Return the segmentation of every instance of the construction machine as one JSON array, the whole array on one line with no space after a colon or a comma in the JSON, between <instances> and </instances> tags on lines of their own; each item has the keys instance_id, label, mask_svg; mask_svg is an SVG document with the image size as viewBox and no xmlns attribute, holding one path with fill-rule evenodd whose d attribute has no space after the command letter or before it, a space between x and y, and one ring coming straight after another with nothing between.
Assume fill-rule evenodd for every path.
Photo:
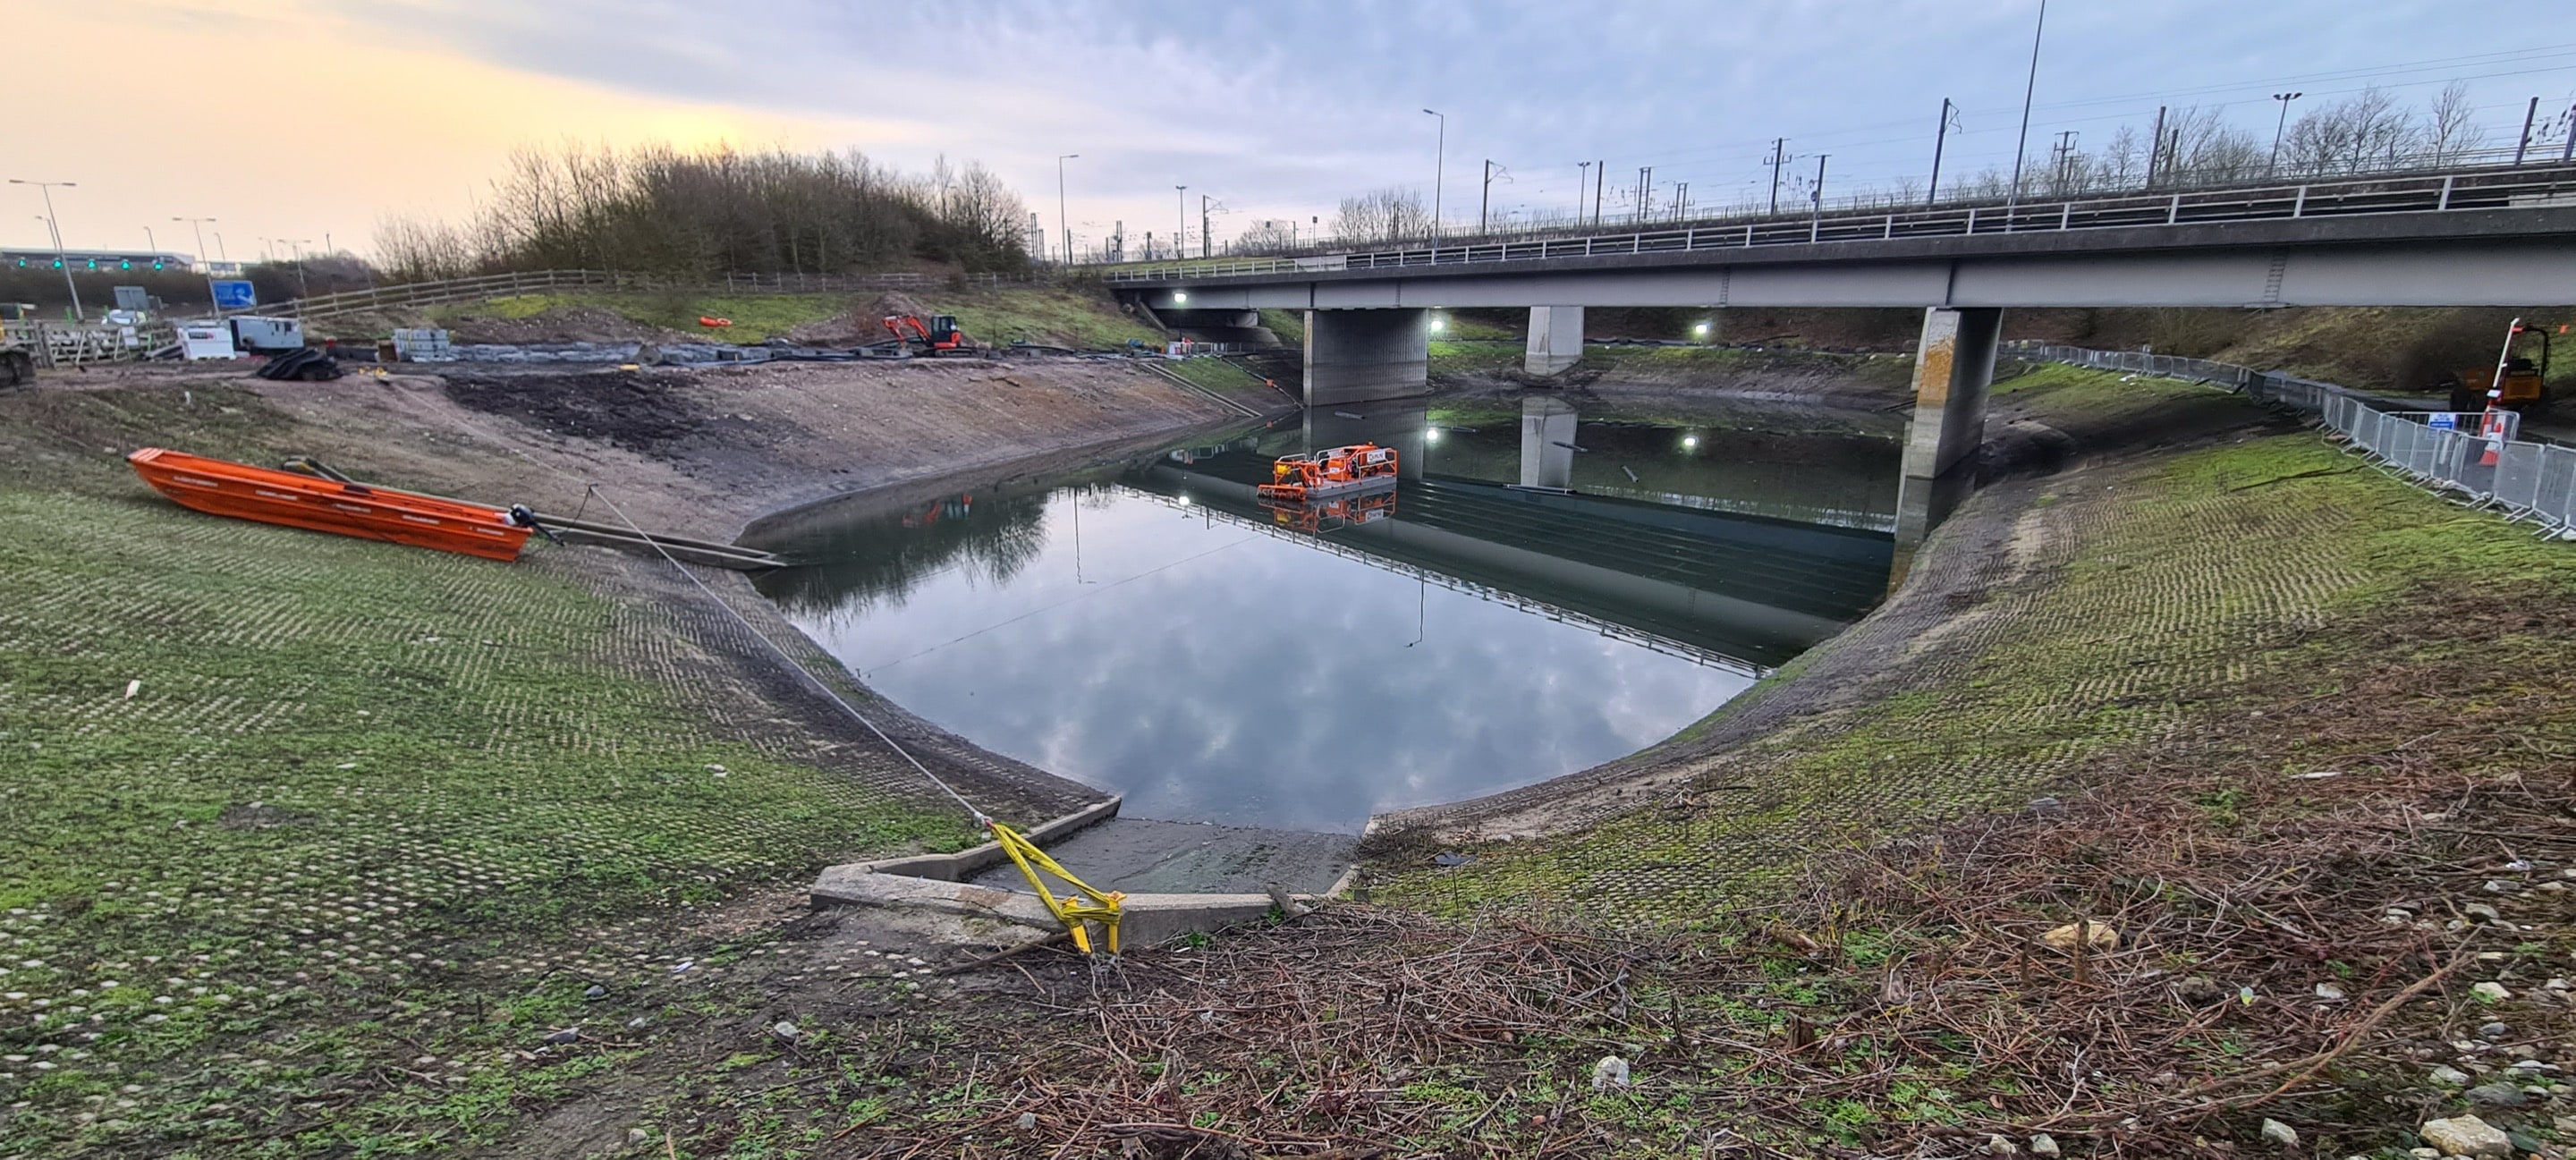
<instances>
[{"instance_id":1,"label":"construction machine","mask_svg":"<svg viewBox=\"0 0 2576 1160\"><path fill-rule=\"evenodd\" d=\"M1300 504L1326 497L1362 491L1392 490L1398 485L1398 455L1395 449L1363 443L1276 458L1273 467L1273 482L1256 487L1257 499L1266 503Z\"/></svg>"},{"instance_id":2,"label":"construction machine","mask_svg":"<svg viewBox=\"0 0 2576 1160\"><path fill-rule=\"evenodd\" d=\"M2504 355L2497 366L2471 368L2447 373L2436 387L2448 391L2450 410L2457 412L2479 412L2492 407L2534 417L2545 413L2551 401L2545 378L2551 355L2550 333L2543 327L2516 322L2508 333ZM2527 334L2539 336L2538 362L2515 351Z\"/></svg>"},{"instance_id":3,"label":"construction machine","mask_svg":"<svg viewBox=\"0 0 2576 1160\"><path fill-rule=\"evenodd\" d=\"M935 357L952 356L974 356L981 353L973 342L958 326L954 315L934 315L926 325L920 317L908 315L886 316L881 323L910 351Z\"/></svg>"},{"instance_id":4,"label":"construction machine","mask_svg":"<svg viewBox=\"0 0 2576 1160\"><path fill-rule=\"evenodd\" d=\"M35 363L32 351L26 344L15 340L0 341L0 389L32 382L35 376Z\"/></svg>"}]
</instances>

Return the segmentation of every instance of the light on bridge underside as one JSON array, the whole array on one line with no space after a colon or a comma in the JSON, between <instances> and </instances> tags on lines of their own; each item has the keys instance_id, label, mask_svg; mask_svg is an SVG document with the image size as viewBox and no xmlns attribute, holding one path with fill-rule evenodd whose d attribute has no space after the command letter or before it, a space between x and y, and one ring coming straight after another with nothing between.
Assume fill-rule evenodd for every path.
<instances>
[{"instance_id":1,"label":"light on bridge underside","mask_svg":"<svg viewBox=\"0 0 2576 1160\"><path fill-rule=\"evenodd\" d=\"M1187 300L1187 296L1185 292L1175 292L1174 297L1174 302L1176 305L1185 304Z\"/></svg>"},{"instance_id":2,"label":"light on bridge underside","mask_svg":"<svg viewBox=\"0 0 2576 1160\"><path fill-rule=\"evenodd\" d=\"M1681 441L1682 447L1686 450L1691 450L1696 448L1698 444L1698 439L1696 435L1685 435Z\"/></svg>"},{"instance_id":3,"label":"light on bridge underside","mask_svg":"<svg viewBox=\"0 0 2576 1160\"><path fill-rule=\"evenodd\" d=\"M1427 443L1434 443L1438 442L1441 436L1441 430L1435 427L1426 430L1425 437Z\"/></svg>"},{"instance_id":4,"label":"light on bridge underside","mask_svg":"<svg viewBox=\"0 0 2576 1160\"><path fill-rule=\"evenodd\" d=\"M1445 319L1437 317L1433 317L1429 323L1429 329L1434 332L1442 331L1445 327Z\"/></svg>"},{"instance_id":5,"label":"light on bridge underside","mask_svg":"<svg viewBox=\"0 0 2576 1160\"><path fill-rule=\"evenodd\" d=\"M1696 336L1703 336L1707 335L1710 329L1709 323L1702 322L1694 325L1692 333Z\"/></svg>"},{"instance_id":6,"label":"light on bridge underside","mask_svg":"<svg viewBox=\"0 0 2576 1160\"><path fill-rule=\"evenodd\" d=\"M1180 506L1186 507L1191 505L1191 501L1190 497L1184 494L1179 496L1177 501Z\"/></svg>"}]
</instances>

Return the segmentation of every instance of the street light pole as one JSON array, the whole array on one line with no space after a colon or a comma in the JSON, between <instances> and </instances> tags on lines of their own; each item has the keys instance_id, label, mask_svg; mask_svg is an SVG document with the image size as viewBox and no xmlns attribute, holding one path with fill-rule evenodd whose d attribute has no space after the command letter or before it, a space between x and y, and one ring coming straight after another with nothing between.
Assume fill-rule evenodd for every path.
<instances>
[{"instance_id":1,"label":"street light pole","mask_svg":"<svg viewBox=\"0 0 2576 1160\"><path fill-rule=\"evenodd\" d=\"M205 237L203 225L218 220L210 217L180 217L174 216L172 220L176 222L186 222L192 224L197 244L197 261L204 264Z\"/></svg>"},{"instance_id":2,"label":"street light pole","mask_svg":"<svg viewBox=\"0 0 2576 1160\"><path fill-rule=\"evenodd\" d=\"M1066 217L1065 174L1064 164L1066 160L1080 158L1078 154L1058 156L1059 178L1059 231L1062 238L1062 249L1064 264L1068 266L1072 264L1072 241Z\"/></svg>"},{"instance_id":3,"label":"street light pole","mask_svg":"<svg viewBox=\"0 0 2576 1160\"><path fill-rule=\"evenodd\" d=\"M157 241L150 226L144 226L147 237L147 247L157 259L158 253Z\"/></svg>"},{"instance_id":4,"label":"street light pole","mask_svg":"<svg viewBox=\"0 0 2576 1160\"><path fill-rule=\"evenodd\" d=\"M57 262L64 275L76 322L86 322L85 312L80 301L53 207L50 201L50 188L57 187L75 188L76 182L43 182L9 178L9 184L32 185L40 188L45 202L50 235L57 253Z\"/></svg>"},{"instance_id":5,"label":"street light pole","mask_svg":"<svg viewBox=\"0 0 2576 1160\"><path fill-rule=\"evenodd\" d=\"M2303 92L2273 93L2272 98L2280 103L2280 112L2276 122L2276 135L2272 147L2270 160L2267 166L2267 177L2277 174L2278 159L2286 125L2286 115L2290 102L2303 96Z\"/></svg>"},{"instance_id":6,"label":"street light pole","mask_svg":"<svg viewBox=\"0 0 2576 1160\"><path fill-rule=\"evenodd\" d=\"M1589 184L1589 172L1591 161L1578 162L1579 170L1577 197L1577 221L1579 225L1583 218L1583 207L1584 195Z\"/></svg>"},{"instance_id":7,"label":"street light pole","mask_svg":"<svg viewBox=\"0 0 2576 1160\"><path fill-rule=\"evenodd\" d=\"M1186 207L1186 185L1176 185L1179 209L1180 229L1175 235L1175 260L1186 259L1187 216Z\"/></svg>"},{"instance_id":8,"label":"street light pole","mask_svg":"<svg viewBox=\"0 0 2576 1160\"><path fill-rule=\"evenodd\" d=\"M1441 203L1445 188L1445 115L1425 107L1424 112L1438 119L1439 125L1435 156L1435 185L1433 235L1435 241L1441 234Z\"/></svg>"}]
</instances>

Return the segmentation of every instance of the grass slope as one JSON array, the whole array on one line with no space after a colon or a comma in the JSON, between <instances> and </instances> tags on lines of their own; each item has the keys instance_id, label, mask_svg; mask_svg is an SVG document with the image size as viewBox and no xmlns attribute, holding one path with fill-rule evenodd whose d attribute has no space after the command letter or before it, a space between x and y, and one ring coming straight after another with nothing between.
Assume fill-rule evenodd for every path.
<instances>
[{"instance_id":1,"label":"grass slope","mask_svg":"<svg viewBox=\"0 0 2576 1160\"><path fill-rule=\"evenodd\" d=\"M856 853L965 845L974 837L950 812L890 799L741 739L709 716L725 690L653 608L598 596L570 554L509 565L197 515L151 495L110 459L69 452L134 429L185 432L191 447L252 458L285 422L252 396L198 391L188 405L150 393L48 396L49 414L1 439L16 463L56 468L0 473L0 849L0 1155L330 1153L442 1150L499 1132L518 1106L603 1063L537 1051L547 1029L583 1020L585 988L669 971L688 907L804 875Z\"/></svg>"}]
</instances>

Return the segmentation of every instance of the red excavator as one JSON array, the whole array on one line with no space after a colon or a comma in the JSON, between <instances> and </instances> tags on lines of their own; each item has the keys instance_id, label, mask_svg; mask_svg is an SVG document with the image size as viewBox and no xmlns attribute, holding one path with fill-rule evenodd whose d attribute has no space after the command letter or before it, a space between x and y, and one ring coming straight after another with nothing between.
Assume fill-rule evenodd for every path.
<instances>
[{"instance_id":1,"label":"red excavator","mask_svg":"<svg viewBox=\"0 0 2576 1160\"><path fill-rule=\"evenodd\" d=\"M935 315L926 326L920 317L908 315L885 316L882 325L910 350L933 357L977 355L978 349L957 325L953 315Z\"/></svg>"}]
</instances>

